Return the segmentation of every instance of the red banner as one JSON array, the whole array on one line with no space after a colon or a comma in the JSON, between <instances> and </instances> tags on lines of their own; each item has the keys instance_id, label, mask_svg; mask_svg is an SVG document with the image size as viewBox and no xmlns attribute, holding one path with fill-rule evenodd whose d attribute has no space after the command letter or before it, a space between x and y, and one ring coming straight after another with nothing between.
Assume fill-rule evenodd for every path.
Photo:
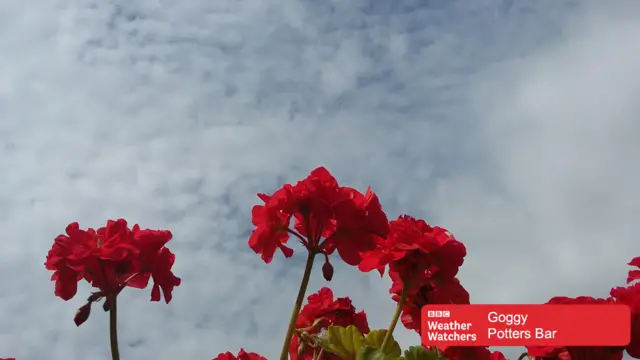
<instances>
[{"instance_id":1,"label":"red banner","mask_svg":"<svg viewBox=\"0 0 640 360\"><path fill-rule=\"evenodd\" d=\"M443 348L450 346L627 346L630 341L631 323L630 310L626 305L602 304L591 305L546 304L544 305L429 305L422 308L422 342L424 346L436 346Z\"/></svg>"}]
</instances>

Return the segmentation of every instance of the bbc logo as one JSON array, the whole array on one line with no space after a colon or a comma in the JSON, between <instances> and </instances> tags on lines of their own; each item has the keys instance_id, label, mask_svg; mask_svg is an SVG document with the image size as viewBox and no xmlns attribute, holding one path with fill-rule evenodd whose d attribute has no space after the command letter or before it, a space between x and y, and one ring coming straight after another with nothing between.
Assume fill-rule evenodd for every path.
<instances>
[{"instance_id":1,"label":"bbc logo","mask_svg":"<svg viewBox=\"0 0 640 360\"><path fill-rule=\"evenodd\" d=\"M449 318L450 316L450 311L448 310L428 310L427 316L430 318Z\"/></svg>"}]
</instances>

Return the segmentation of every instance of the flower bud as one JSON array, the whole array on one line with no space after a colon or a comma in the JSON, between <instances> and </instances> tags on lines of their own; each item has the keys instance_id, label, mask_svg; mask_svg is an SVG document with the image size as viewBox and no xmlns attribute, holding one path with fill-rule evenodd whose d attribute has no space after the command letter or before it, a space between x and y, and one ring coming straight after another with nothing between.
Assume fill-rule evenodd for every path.
<instances>
[{"instance_id":1,"label":"flower bud","mask_svg":"<svg viewBox=\"0 0 640 360\"><path fill-rule=\"evenodd\" d=\"M326 258L325 256L325 262L322 268L323 277L328 281L331 281L332 277L333 277L334 269L332 265L330 263L327 256Z\"/></svg>"},{"instance_id":2,"label":"flower bud","mask_svg":"<svg viewBox=\"0 0 640 360\"><path fill-rule=\"evenodd\" d=\"M80 326L82 324L87 320L90 314L91 306L92 302L88 302L77 310L76 314L74 317L74 322L76 326Z\"/></svg>"},{"instance_id":3,"label":"flower bud","mask_svg":"<svg viewBox=\"0 0 640 360\"><path fill-rule=\"evenodd\" d=\"M104 311L106 312L110 311L111 306L109 297L106 297L104 302L102 306Z\"/></svg>"},{"instance_id":4,"label":"flower bud","mask_svg":"<svg viewBox=\"0 0 640 360\"><path fill-rule=\"evenodd\" d=\"M104 296L104 293L101 291L97 292L93 292L87 299L88 302L95 302L97 301Z\"/></svg>"}]
</instances>

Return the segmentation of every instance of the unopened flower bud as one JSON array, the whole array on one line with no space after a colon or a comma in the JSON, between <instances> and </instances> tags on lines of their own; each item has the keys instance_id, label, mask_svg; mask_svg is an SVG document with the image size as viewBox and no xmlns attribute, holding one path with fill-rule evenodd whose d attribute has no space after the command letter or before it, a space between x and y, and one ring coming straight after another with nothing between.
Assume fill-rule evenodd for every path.
<instances>
[{"instance_id":1,"label":"unopened flower bud","mask_svg":"<svg viewBox=\"0 0 640 360\"><path fill-rule=\"evenodd\" d=\"M88 302L77 310L76 314L74 317L74 323L78 326L79 326L87 320L90 314L91 306L92 302Z\"/></svg>"},{"instance_id":2,"label":"unopened flower bud","mask_svg":"<svg viewBox=\"0 0 640 360\"><path fill-rule=\"evenodd\" d=\"M331 265L329 261L328 256L325 255L325 262L322 268L323 277L328 281L331 281L332 277L333 277L334 269L332 265Z\"/></svg>"},{"instance_id":3,"label":"unopened flower bud","mask_svg":"<svg viewBox=\"0 0 640 360\"><path fill-rule=\"evenodd\" d=\"M88 302L95 302L97 301L102 297L105 295L103 293L99 291L100 292L95 292L91 293L91 294L87 299Z\"/></svg>"}]
</instances>

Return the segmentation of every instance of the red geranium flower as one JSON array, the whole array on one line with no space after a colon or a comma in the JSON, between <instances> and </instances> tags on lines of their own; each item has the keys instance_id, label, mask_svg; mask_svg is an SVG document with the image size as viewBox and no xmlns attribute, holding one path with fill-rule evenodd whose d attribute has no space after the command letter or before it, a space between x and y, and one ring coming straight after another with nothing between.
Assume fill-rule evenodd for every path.
<instances>
[{"instance_id":1,"label":"red geranium flower","mask_svg":"<svg viewBox=\"0 0 640 360\"><path fill-rule=\"evenodd\" d=\"M562 360L622 360L624 348L618 347L557 347L527 346L528 355L538 359L554 359L559 358ZM583 296L572 298L562 296L558 296L549 300L546 304L611 304L615 301L611 298L606 299Z\"/></svg>"},{"instance_id":2,"label":"red geranium flower","mask_svg":"<svg viewBox=\"0 0 640 360\"><path fill-rule=\"evenodd\" d=\"M263 260L267 264L271 262L275 253L276 249L280 249L287 259L293 255L292 249L284 245L289 240L289 226L291 215L279 211L276 206L271 206L255 205L252 210L252 223L257 227L253 231L249 240L249 246L257 253L261 254ZM257 194L266 203L270 203L272 197L264 194Z\"/></svg>"},{"instance_id":3,"label":"red geranium flower","mask_svg":"<svg viewBox=\"0 0 640 360\"><path fill-rule=\"evenodd\" d=\"M335 218L335 231L328 235L321 247L325 253L330 254L336 249L343 260L350 265L358 265L362 260L361 253L374 249L376 244L389 233L389 223L386 215L383 211L377 195L368 187L364 195L353 188L343 187L340 190L340 199L333 204L332 208Z\"/></svg>"},{"instance_id":4,"label":"red geranium flower","mask_svg":"<svg viewBox=\"0 0 640 360\"><path fill-rule=\"evenodd\" d=\"M252 210L252 222L256 227L249 238L249 246L257 253L261 254L263 261L270 264L277 249L281 250L286 257L292 256L293 250L285 245L292 233L313 254L324 254L328 264L328 258L336 249L344 261L351 265L357 265L361 260L360 253L373 249L378 239L386 236L388 232L388 221L375 194L369 189L363 194L352 188L339 186L334 177L322 166L311 172L309 176L295 185L286 184L272 195L258 194L264 205L255 205ZM330 278L333 272L329 265L325 265L325 278ZM293 229L289 227L291 218L295 219Z\"/></svg>"},{"instance_id":5,"label":"red geranium flower","mask_svg":"<svg viewBox=\"0 0 640 360\"><path fill-rule=\"evenodd\" d=\"M507 360L505 356L499 351L492 352L486 347L448 347L441 353L445 358L449 360Z\"/></svg>"},{"instance_id":6,"label":"red geranium flower","mask_svg":"<svg viewBox=\"0 0 640 360\"><path fill-rule=\"evenodd\" d=\"M530 347L527 354L535 359L533 360L621 360L623 357L623 351L613 349L615 348L601 347L572 347L568 348L564 347Z\"/></svg>"},{"instance_id":7,"label":"red geranium flower","mask_svg":"<svg viewBox=\"0 0 640 360\"><path fill-rule=\"evenodd\" d=\"M334 295L331 289L323 287L316 293L311 295L307 298L308 302L302 309L296 323L296 333L293 338L289 350L290 356L292 360L308 360L312 359L314 350L312 342L313 337L319 335L330 326L337 326L346 327L353 324L362 334L366 334L370 331L365 311L357 312L349 297L345 297L334 299ZM337 356L328 353L324 353L324 359L340 360Z\"/></svg>"},{"instance_id":8,"label":"red geranium flower","mask_svg":"<svg viewBox=\"0 0 640 360\"><path fill-rule=\"evenodd\" d=\"M174 287L180 285L180 279L174 276L171 270L175 257L164 245L173 237L169 231L149 230L141 230L137 224L131 231L123 218L115 221L109 220L105 226L95 230L91 228L84 230L80 229L78 223L72 223L67 226L65 235L57 236L47 256L45 268L55 271L51 278L55 283L55 295L65 300L73 298L76 294L78 281L84 279L97 289L87 300L87 304L79 309L74 319L78 326L89 318L91 304L103 298L108 298L119 293L126 286L145 288L152 277L154 281L151 297L151 301L159 301L161 288L167 303L171 300L171 294ZM108 312L110 305L106 300L103 308Z\"/></svg>"},{"instance_id":9,"label":"red geranium flower","mask_svg":"<svg viewBox=\"0 0 640 360\"><path fill-rule=\"evenodd\" d=\"M610 295L614 299L616 303L621 303L630 307L631 311L631 340L629 345L625 348L627 353L633 358L640 359L640 283L636 283L627 287L618 287L611 289Z\"/></svg>"},{"instance_id":10,"label":"red geranium flower","mask_svg":"<svg viewBox=\"0 0 640 360\"><path fill-rule=\"evenodd\" d=\"M153 279L154 284L152 288L151 297L151 301L160 301L161 297L161 290L167 304L171 301L173 288L180 285L181 279L175 276L171 270L175 260L175 256L169 249L165 247L166 243L172 239L172 233L167 230L153 230L147 229L141 230L139 226L135 225L132 230L132 243L140 251L140 255L137 260L139 269L137 275L130 279L127 284L128 286L142 289L146 287L150 278Z\"/></svg>"},{"instance_id":11,"label":"red geranium flower","mask_svg":"<svg viewBox=\"0 0 640 360\"><path fill-rule=\"evenodd\" d=\"M621 303L630 307L631 313L631 342L626 348L627 353L634 358L640 359L640 282L635 282L636 280L640 280L640 270L631 270L628 275L627 282L632 285L625 287L618 287L611 289L610 295L616 303ZM640 267L640 257L636 257L628 264L632 266Z\"/></svg>"},{"instance_id":12,"label":"red geranium flower","mask_svg":"<svg viewBox=\"0 0 640 360\"><path fill-rule=\"evenodd\" d=\"M128 235L125 221L110 222L106 228L100 229L100 235L93 229L81 230L77 222L69 224L66 229L66 235L60 235L56 238L52 247L48 254L45 265L47 269L55 271L51 279L56 282L55 287L55 295L67 301L76 295L77 289L77 282L83 278L106 294L117 290L118 285L134 272L132 265L139 252L127 239Z\"/></svg>"},{"instance_id":13,"label":"red geranium flower","mask_svg":"<svg viewBox=\"0 0 640 360\"><path fill-rule=\"evenodd\" d=\"M397 274L396 278L403 284L409 282L411 286L407 291L412 293L433 279L434 274L438 274L438 278L445 280L454 278L463 262L466 250L463 244L458 241L445 229L438 227L432 227L423 220L416 219L407 215L403 215L396 220L390 222L390 231L386 239L379 241L378 246L372 251L363 254L363 259L358 268L365 272L377 269L382 275L386 266L389 265L389 271Z\"/></svg>"},{"instance_id":14,"label":"red geranium flower","mask_svg":"<svg viewBox=\"0 0 640 360\"><path fill-rule=\"evenodd\" d=\"M640 279L640 271L636 270L632 270L628 272L627 283L632 285L625 287L618 287L611 289L609 298L603 299L583 296L575 298L563 297L554 297L547 302L550 304L606 304L617 303L624 304L630 307L631 311L631 340L629 346L623 347L527 347L529 356L540 359L583 360L599 359L608 360L618 360L622 359L624 350L633 358L640 358L640 282L632 284L631 283ZM632 266L640 267L640 257L636 257L628 264Z\"/></svg>"},{"instance_id":15,"label":"red geranium flower","mask_svg":"<svg viewBox=\"0 0 640 360\"><path fill-rule=\"evenodd\" d=\"M389 275L393 281L390 291L395 301L399 301L404 290L406 293L401 320L405 327L420 333L421 329L421 307L430 304L469 304L469 294L455 277L464 260L466 253L464 245L455 239L449 232L442 228L429 226L426 222L405 215L390 223L390 231L387 237L379 242L377 247L372 251L363 254L363 260L359 267L362 271L379 270L382 275L385 267L389 264ZM405 289L408 280L410 286Z\"/></svg>"},{"instance_id":16,"label":"red geranium flower","mask_svg":"<svg viewBox=\"0 0 640 360\"><path fill-rule=\"evenodd\" d=\"M247 353L241 348L236 357L232 352L221 353L216 357L211 360L267 360L266 358L256 353L251 352Z\"/></svg>"},{"instance_id":17,"label":"red geranium flower","mask_svg":"<svg viewBox=\"0 0 640 360\"><path fill-rule=\"evenodd\" d=\"M423 306L430 304L470 304L470 299L469 294L460 283L457 278L442 280L433 280L425 284L415 292L407 296L404 303L401 317L401 321L407 329L416 331L419 334L421 334L422 323L421 318L421 310ZM399 301L402 289L402 285L396 273L390 271L389 273L394 281L391 291L393 295L393 300Z\"/></svg>"},{"instance_id":18,"label":"red geranium flower","mask_svg":"<svg viewBox=\"0 0 640 360\"><path fill-rule=\"evenodd\" d=\"M571 360L571 358L566 348L564 347L554 347L532 346L527 347L527 352L528 356L532 357L536 360L548 359Z\"/></svg>"}]
</instances>

